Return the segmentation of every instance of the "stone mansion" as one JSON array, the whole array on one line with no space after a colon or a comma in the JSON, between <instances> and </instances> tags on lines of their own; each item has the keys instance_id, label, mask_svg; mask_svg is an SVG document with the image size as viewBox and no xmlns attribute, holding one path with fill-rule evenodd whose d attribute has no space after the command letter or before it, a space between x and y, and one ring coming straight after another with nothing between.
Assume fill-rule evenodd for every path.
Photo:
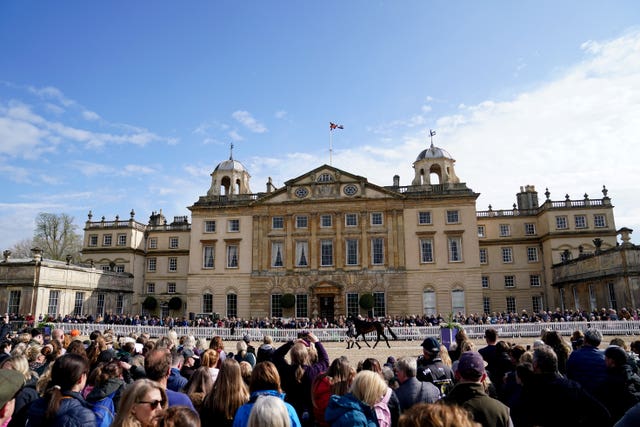
<instances>
[{"instance_id":1,"label":"stone mansion","mask_svg":"<svg viewBox=\"0 0 640 427\"><path fill-rule=\"evenodd\" d=\"M574 269L566 276L554 274L554 267L618 247L612 203L603 185L601 198L551 200L548 190L541 201L534 185L521 186L512 209L477 211L477 194L458 178L451 154L432 144L413 161L414 177L410 186L401 186L397 174L391 186L378 186L364 178L325 164L286 182L280 189L268 182L264 193L251 192L249 171L231 155L211 172L211 187L190 206L191 217L176 217L169 222L161 212L153 212L147 224L136 221L133 210L129 219L95 220L90 213L84 228L83 261L105 271L129 273L134 287L128 312L178 316L213 314L230 317L328 317L373 311L374 316L444 313L472 313L570 308L592 308L631 305L635 303L630 286L638 286L637 281L623 285L614 277L607 279L572 280L581 274ZM85 303L86 311L96 310L97 295ZM361 301L365 293L373 304L366 308Z\"/></svg>"}]
</instances>

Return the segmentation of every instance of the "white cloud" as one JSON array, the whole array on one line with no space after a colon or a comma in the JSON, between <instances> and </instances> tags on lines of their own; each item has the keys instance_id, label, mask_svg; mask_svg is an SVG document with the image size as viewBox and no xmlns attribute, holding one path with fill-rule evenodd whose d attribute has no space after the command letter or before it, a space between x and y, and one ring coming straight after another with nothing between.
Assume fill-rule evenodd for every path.
<instances>
[{"instance_id":1,"label":"white cloud","mask_svg":"<svg viewBox=\"0 0 640 427\"><path fill-rule=\"evenodd\" d=\"M286 118L288 113L287 112L283 110L280 110L275 112L274 117L278 119L284 119Z\"/></svg>"},{"instance_id":2,"label":"white cloud","mask_svg":"<svg viewBox=\"0 0 640 427\"><path fill-rule=\"evenodd\" d=\"M147 175L154 174L158 173L158 170L147 166L140 165L128 164L123 169L121 173L124 175Z\"/></svg>"},{"instance_id":3,"label":"white cloud","mask_svg":"<svg viewBox=\"0 0 640 427\"><path fill-rule=\"evenodd\" d=\"M101 118L100 117L97 113L96 113L92 111L86 110L82 112L82 115L85 120L91 121L95 121Z\"/></svg>"},{"instance_id":4,"label":"white cloud","mask_svg":"<svg viewBox=\"0 0 640 427\"><path fill-rule=\"evenodd\" d=\"M263 133L267 132L267 128L261 123L256 120L248 111L239 110L232 113L232 117L241 124L252 132L257 133Z\"/></svg>"},{"instance_id":5,"label":"white cloud","mask_svg":"<svg viewBox=\"0 0 640 427\"><path fill-rule=\"evenodd\" d=\"M552 200L563 200L566 193L573 199L582 199L585 192L592 198L602 198L602 184L606 185L615 207L616 227L627 226L637 231L634 240L638 241L640 233L640 219L637 192L637 164L640 157L640 119L640 32L634 32L612 41L587 43L583 45L585 58L549 81L507 99L490 99L474 105L461 104L455 114L438 117L434 143L450 152L456 160L456 173L472 189L481 193L477 204L479 211L492 204L494 209L511 209L520 185L536 184L540 202L544 200L545 187L549 188ZM401 185L409 185L413 177L411 164L421 150L429 146L428 131L419 113L408 119L400 119L370 130L383 136L374 145L352 146L347 150L334 149L333 166L368 178L370 182L380 185L391 185L393 174L401 175ZM282 160L282 167L273 159L251 174L261 183L269 175L281 183L328 161L323 151L312 155L293 153Z\"/></svg>"},{"instance_id":6,"label":"white cloud","mask_svg":"<svg viewBox=\"0 0 640 427\"><path fill-rule=\"evenodd\" d=\"M244 139L237 131L233 130L229 132L228 133L229 137L234 141L243 141Z\"/></svg>"}]
</instances>

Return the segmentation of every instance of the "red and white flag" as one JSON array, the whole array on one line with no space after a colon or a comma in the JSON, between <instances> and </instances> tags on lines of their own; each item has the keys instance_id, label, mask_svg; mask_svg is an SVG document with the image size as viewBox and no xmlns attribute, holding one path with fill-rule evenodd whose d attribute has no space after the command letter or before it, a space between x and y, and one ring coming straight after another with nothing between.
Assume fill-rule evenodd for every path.
<instances>
[{"instance_id":1,"label":"red and white flag","mask_svg":"<svg viewBox=\"0 0 640 427\"><path fill-rule=\"evenodd\" d=\"M342 125L336 124L332 122L330 122L330 129L331 131L335 129L344 129L344 127Z\"/></svg>"}]
</instances>

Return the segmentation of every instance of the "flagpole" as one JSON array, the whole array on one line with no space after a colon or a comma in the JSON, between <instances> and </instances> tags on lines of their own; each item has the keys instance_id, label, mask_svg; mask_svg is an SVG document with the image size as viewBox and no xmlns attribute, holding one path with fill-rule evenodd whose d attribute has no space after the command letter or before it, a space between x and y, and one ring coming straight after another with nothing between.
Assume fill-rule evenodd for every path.
<instances>
[{"instance_id":1,"label":"flagpole","mask_svg":"<svg viewBox=\"0 0 640 427\"><path fill-rule=\"evenodd\" d=\"M332 166L332 135L333 133L331 127L329 132L330 136L330 148L329 152L330 156L330 166Z\"/></svg>"}]
</instances>

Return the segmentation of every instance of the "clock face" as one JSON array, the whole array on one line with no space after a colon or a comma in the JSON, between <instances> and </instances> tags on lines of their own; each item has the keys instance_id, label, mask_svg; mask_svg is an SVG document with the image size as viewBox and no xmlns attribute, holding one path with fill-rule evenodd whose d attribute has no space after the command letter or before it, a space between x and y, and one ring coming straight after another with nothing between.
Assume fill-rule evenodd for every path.
<instances>
[{"instance_id":1,"label":"clock face","mask_svg":"<svg viewBox=\"0 0 640 427\"><path fill-rule=\"evenodd\" d=\"M300 187L296 189L295 192L296 197L300 198L304 198L308 196L309 192L307 188L305 187Z\"/></svg>"},{"instance_id":2,"label":"clock face","mask_svg":"<svg viewBox=\"0 0 640 427\"><path fill-rule=\"evenodd\" d=\"M356 185L352 184L349 184L345 186L343 190L344 194L348 196L352 196L358 193L358 188Z\"/></svg>"}]
</instances>

